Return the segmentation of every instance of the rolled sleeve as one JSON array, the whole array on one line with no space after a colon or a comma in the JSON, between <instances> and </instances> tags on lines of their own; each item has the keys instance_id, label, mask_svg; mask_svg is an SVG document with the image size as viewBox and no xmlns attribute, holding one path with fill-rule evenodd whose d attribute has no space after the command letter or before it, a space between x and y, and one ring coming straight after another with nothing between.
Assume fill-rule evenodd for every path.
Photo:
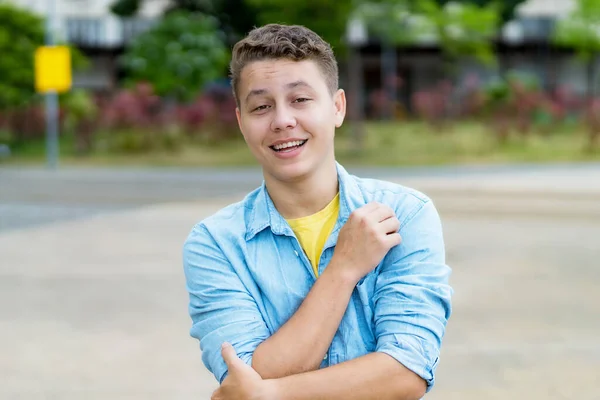
<instances>
[{"instance_id":1,"label":"rolled sleeve","mask_svg":"<svg viewBox=\"0 0 600 400\"><path fill-rule=\"evenodd\" d=\"M412 335L406 335L393 334L379 337L376 351L387 354L392 357L426 381L428 391L433 387L435 380L435 369L439 360L438 356L431 356L431 353L436 353L432 348L426 349L426 344Z\"/></svg>"},{"instance_id":2,"label":"rolled sleeve","mask_svg":"<svg viewBox=\"0 0 600 400\"><path fill-rule=\"evenodd\" d=\"M204 365L216 378L221 383L227 374L227 367L221 356L221 346L224 341L233 345L239 357L250 366L252 362L252 356L258 345L268 338L270 333L255 301L213 238L204 226L197 225L184 243L183 254L183 262L187 289L189 293L189 313L192 320L191 336L199 340Z\"/></svg>"},{"instance_id":3,"label":"rolled sleeve","mask_svg":"<svg viewBox=\"0 0 600 400\"><path fill-rule=\"evenodd\" d=\"M451 313L451 300L452 290L448 283L451 271L445 262L445 254L441 223L437 212L430 200L417 207L402 224L400 232L403 239L402 244L392 249L385 258L377 278L374 297L374 319L377 342L377 351L388 354L426 381L428 393L434 385L436 368L438 363L441 345L447 323Z\"/></svg>"}]
</instances>

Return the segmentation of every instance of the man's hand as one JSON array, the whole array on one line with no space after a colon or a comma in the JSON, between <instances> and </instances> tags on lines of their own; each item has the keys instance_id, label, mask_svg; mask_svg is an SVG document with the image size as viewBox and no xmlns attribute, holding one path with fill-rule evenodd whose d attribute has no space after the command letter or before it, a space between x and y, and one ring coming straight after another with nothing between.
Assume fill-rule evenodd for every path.
<instances>
[{"instance_id":1,"label":"man's hand","mask_svg":"<svg viewBox=\"0 0 600 400\"><path fill-rule=\"evenodd\" d=\"M398 231L401 225L394 212L389 206L375 202L371 202L364 206L353 211L348 220L342 228L340 232L331 264L357 282L376 267L391 248L401 243L401 237Z\"/></svg>"},{"instance_id":2,"label":"man's hand","mask_svg":"<svg viewBox=\"0 0 600 400\"><path fill-rule=\"evenodd\" d=\"M251 367L242 361L237 355L233 347L228 342L222 345L222 356L228 368L228 375L220 387L211 395L211 400L271 400L273 397L270 392L270 388L267 381L263 380L259 374Z\"/></svg>"}]
</instances>

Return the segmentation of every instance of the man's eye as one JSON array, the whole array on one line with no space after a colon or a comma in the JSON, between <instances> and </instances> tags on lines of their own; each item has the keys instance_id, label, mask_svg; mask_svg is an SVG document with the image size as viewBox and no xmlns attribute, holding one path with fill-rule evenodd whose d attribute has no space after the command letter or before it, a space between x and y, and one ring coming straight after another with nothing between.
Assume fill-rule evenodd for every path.
<instances>
[{"instance_id":1,"label":"man's eye","mask_svg":"<svg viewBox=\"0 0 600 400\"><path fill-rule=\"evenodd\" d=\"M310 100L309 98L297 98L295 101L295 102L300 103L306 102Z\"/></svg>"},{"instance_id":2,"label":"man's eye","mask_svg":"<svg viewBox=\"0 0 600 400\"><path fill-rule=\"evenodd\" d=\"M266 105L263 105L259 106L253 109L252 111L261 111L266 109L269 107Z\"/></svg>"}]
</instances>

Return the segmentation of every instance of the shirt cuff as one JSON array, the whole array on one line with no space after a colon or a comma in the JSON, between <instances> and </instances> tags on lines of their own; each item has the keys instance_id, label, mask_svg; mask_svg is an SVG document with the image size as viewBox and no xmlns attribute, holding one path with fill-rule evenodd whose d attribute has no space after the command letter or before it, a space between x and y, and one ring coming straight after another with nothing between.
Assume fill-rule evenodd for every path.
<instances>
[{"instance_id":1,"label":"shirt cuff","mask_svg":"<svg viewBox=\"0 0 600 400\"><path fill-rule=\"evenodd\" d=\"M426 392L429 392L434 385L435 379L435 371L439 358L438 352L434 350L431 346L413 335L391 334L379 337L376 351L387 354L395 359L403 365L426 381L427 385Z\"/></svg>"},{"instance_id":2,"label":"shirt cuff","mask_svg":"<svg viewBox=\"0 0 600 400\"><path fill-rule=\"evenodd\" d=\"M215 375L219 382L219 384L222 384L223 380L227 377L228 373L227 365L226 365L224 361L221 361L223 362L219 364L220 371L216 374ZM244 354L238 354L238 357L247 364L247 365L252 366L253 353L246 353ZM219 354L220 356L220 351Z\"/></svg>"}]
</instances>

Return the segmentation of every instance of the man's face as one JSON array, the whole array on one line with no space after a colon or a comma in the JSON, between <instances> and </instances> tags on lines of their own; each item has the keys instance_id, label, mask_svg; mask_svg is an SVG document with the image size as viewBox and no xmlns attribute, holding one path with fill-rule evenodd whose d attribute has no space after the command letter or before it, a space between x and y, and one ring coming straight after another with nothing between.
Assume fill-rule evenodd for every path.
<instances>
[{"instance_id":1,"label":"man's face","mask_svg":"<svg viewBox=\"0 0 600 400\"><path fill-rule=\"evenodd\" d=\"M294 61L281 59L254 62L244 67L238 87L239 107L236 112L240 129L250 149L263 168L264 173L278 180L288 182L297 180L316 171L328 162L334 162L334 150L333 141L336 127L340 127L344 119L346 104L344 92L340 89L332 96L328 89L325 79L317 64L312 61Z\"/></svg>"}]
</instances>

